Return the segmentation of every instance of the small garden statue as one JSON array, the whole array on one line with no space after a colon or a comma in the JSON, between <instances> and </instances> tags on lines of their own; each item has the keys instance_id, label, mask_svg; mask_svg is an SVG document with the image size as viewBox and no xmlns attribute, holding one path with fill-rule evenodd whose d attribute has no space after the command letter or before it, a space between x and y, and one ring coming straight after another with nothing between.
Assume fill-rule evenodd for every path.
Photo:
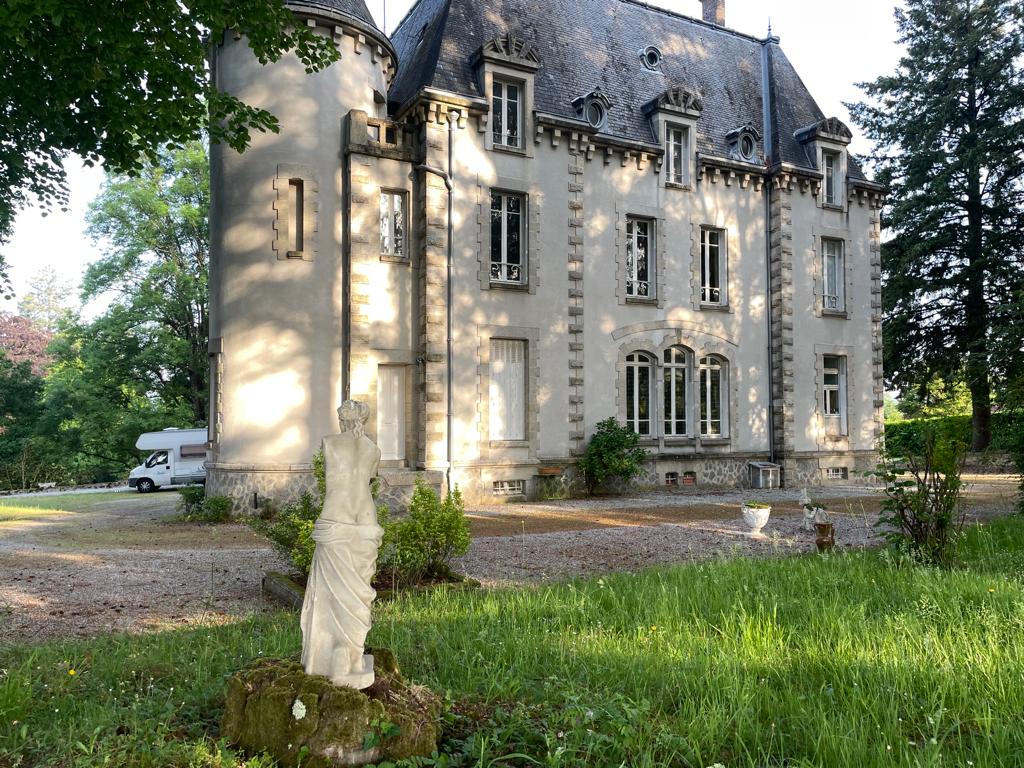
<instances>
[{"instance_id":1,"label":"small garden statue","mask_svg":"<svg viewBox=\"0 0 1024 768\"><path fill-rule=\"evenodd\" d=\"M336 685L362 690L374 684L373 656L364 653L364 642L371 625L371 607L376 594L371 585L383 529L377 524L376 511L369 489L369 482L376 474L381 452L364 434L364 425L370 410L363 402L347 401L338 410L341 434L325 436L322 443L326 478L326 493L322 512L314 526L313 537L316 543L301 615L303 641L302 662L307 674L326 676Z\"/></svg>"}]
</instances>

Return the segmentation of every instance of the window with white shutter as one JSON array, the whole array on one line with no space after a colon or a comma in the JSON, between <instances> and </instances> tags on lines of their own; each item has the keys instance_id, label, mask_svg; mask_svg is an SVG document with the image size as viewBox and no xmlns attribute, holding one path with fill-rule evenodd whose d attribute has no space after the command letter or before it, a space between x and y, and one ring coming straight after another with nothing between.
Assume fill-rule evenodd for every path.
<instances>
[{"instance_id":1,"label":"window with white shutter","mask_svg":"<svg viewBox=\"0 0 1024 768\"><path fill-rule=\"evenodd\" d=\"M492 339L490 343L489 388L489 438L494 441L520 441L526 439L526 340Z\"/></svg>"}]
</instances>

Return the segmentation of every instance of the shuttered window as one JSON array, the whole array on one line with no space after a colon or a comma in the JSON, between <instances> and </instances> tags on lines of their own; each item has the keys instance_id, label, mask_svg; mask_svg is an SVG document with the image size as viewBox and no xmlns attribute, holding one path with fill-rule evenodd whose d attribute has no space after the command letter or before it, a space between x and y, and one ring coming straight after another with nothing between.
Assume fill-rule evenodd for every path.
<instances>
[{"instance_id":1,"label":"shuttered window","mask_svg":"<svg viewBox=\"0 0 1024 768\"><path fill-rule=\"evenodd\" d=\"M526 342L521 340L492 339L490 343L489 436L492 441L526 440Z\"/></svg>"}]
</instances>

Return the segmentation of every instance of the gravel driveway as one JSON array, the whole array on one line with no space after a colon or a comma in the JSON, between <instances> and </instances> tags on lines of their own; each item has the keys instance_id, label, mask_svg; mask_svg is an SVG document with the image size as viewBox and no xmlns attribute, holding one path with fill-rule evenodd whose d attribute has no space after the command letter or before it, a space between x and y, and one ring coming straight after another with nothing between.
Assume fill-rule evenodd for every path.
<instances>
[{"instance_id":1,"label":"gravel driveway","mask_svg":"<svg viewBox=\"0 0 1024 768\"><path fill-rule=\"evenodd\" d=\"M164 492L142 497L134 493L92 497L74 503L83 510L0 523L0 644L40 641L58 637L85 637L119 631L138 632L229 620L255 612L280 608L262 597L260 583L265 570L287 568L268 545L243 525L199 526L170 521L178 495ZM476 507L468 511L474 536L469 552L456 566L489 586L528 583L740 554L773 555L814 550L814 534L803 530L797 491L697 493L692 490L601 499ZM876 543L872 528L879 502L878 491L860 488L832 488L828 495L839 549ZM1016 480L1010 477L999 481L988 479L968 491L967 505L974 520L1009 513L1016 497ZM763 537L751 538L739 519L739 502L752 496L770 502L774 507Z\"/></svg>"},{"instance_id":2,"label":"gravel driveway","mask_svg":"<svg viewBox=\"0 0 1024 768\"><path fill-rule=\"evenodd\" d=\"M261 596L260 581L264 570L283 567L274 552L244 525L201 526L170 522L178 495L172 492L149 495L125 494L82 511L0 526L0 642L32 642L58 637L84 637L119 631L144 631L200 623L221 622L256 611L278 609Z\"/></svg>"}]
</instances>

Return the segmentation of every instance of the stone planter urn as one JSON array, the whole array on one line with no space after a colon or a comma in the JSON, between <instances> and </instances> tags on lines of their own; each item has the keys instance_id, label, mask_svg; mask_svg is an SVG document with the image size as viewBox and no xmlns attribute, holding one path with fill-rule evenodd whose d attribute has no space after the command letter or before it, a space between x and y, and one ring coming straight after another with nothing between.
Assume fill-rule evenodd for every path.
<instances>
[{"instance_id":1,"label":"stone planter urn","mask_svg":"<svg viewBox=\"0 0 1024 768\"><path fill-rule=\"evenodd\" d=\"M834 525L829 522L816 522L814 526L817 534L816 543L817 550L820 552L831 551L835 546L835 540Z\"/></svg>"},{"instance_id":2,"label":"stone planter urn","mask_svg":"<svg viewBox=\"0 0 1024 768\"><path fill-rule=\"evenodd\" d=\"M768 522L772 506L755 502L745 502L742 506L742 514L744 522L750 529L752 535L760 535L762 530Z\"/></svg>"}]
</instances>

